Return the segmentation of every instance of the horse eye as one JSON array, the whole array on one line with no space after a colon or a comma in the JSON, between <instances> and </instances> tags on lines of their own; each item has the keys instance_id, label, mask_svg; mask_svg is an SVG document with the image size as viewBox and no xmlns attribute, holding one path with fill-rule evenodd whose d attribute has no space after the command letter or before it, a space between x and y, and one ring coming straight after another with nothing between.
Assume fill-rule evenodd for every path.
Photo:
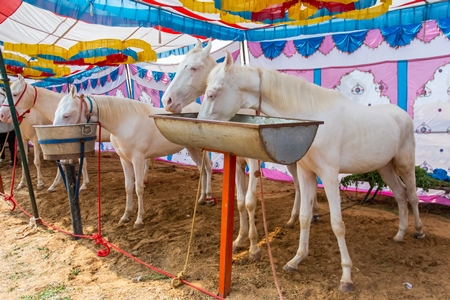
<instances>
[{"instance_id":1,"label":"horse eye","mask_svg":"<svg viewBox=\"0 0 450 300\"><path fill-rule=\"evenodd\" d=\"M191 67L192 72L193 71L197 71L197 68L195 67Z\"/></svg>"},{"instance_id":2,"label":"horse eye","mask_svg":"<svg viewBox=\"0 0 450 300\"><path fill-rule=\"evenodd\" d=\"M67 115L63 115L64 120L65 119L69 118L69 116Z\"/></svg>"}]
</instances>

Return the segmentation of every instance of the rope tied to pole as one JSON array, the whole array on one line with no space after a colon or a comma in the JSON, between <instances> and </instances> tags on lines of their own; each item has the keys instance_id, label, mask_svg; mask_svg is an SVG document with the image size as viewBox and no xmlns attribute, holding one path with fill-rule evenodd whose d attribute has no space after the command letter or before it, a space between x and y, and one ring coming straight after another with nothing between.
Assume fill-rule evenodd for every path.
<instances>
[{"instance_id":1,"label":"rope tied to pole","mask_svg":"<svg viewBox=\"0 0 450 300\"><path fill-rule=\"evenodd\" d=\"M273 259L271 251L269 236L268 232L266 219L265 212L265 205L263 189L263 182L261 177L261 173L257 171L256 173L255 171L255 176L260 179L260 194L261 208L263 220L264 229L267 247L270 260L270 263L273 275L274 280L279 297L282 300L283 298L281 290L279 286L278 278L277 277ZM258 159L258 166L260 166L260 162Z\"/></svg>"},{"instance_id":2,"label":"rope tied to pole","mask_svg":"<svg viewBox=\"0 0 450 300\"><path fill-rule=\"evenodd\" d=\"M191 225L191 230L188 245L188 249L187 251L185 263L182 271L178 272L176 277L172 278L171 283L172 288L176 288L182 285L182 280L186 279L185 278L185 274L187 267L189 259L190 251L192 243L195 220L196 212L200 195L201 186L202 178L202 174L204 169L204 165L205 155L206 151L204 149L202 152L202 161L200 170L202 170L200 173L198 186L197 193L195 200L194 210Z\"/></svg>"},{"instance_id":3,"label":"rope tied to pole","mask_svg":"<svg viewBox=\"0 0 450 300\"><path fill-rule=\"evenodd\" d=\"M110 248L108 245L107 241L103 238L101 234L94 234L93 237L94 240L97 245L100 245L104 247L105 249L97 251L97 256L102 257L106 257L110 252Z\"/></svg>"}]
</instances>

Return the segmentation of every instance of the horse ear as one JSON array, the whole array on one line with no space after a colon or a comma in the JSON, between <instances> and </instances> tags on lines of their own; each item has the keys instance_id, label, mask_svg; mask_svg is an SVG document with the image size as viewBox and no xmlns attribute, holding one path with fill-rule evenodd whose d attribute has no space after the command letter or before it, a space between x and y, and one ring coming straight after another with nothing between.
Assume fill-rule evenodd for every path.
<instances>
[{"instance_id":1,"label":"horse ear","mask_svg":"<svg viewBox=\"0 0 450 300\"><path fill-rule=\"evenodd\" d=\"M200 39L197 39L197 43L194 49L196 49L193 51L197 50L201 50L202 48L202 43Z\"/></svg>"},{"instance_id":2,"label":"horse ear","mask_svg":"<svg viewBox=\"0 0 450 300\"><path fill-rule=\"evenodd\" d=\"M207 45L203 50L202 55L203 58L205 58L210 55L210 53L212 46L212 38L210 38Z\"/></svg>"},{"instance_id":3,"label":"horse ear","mask_svg":"<svg viewBox=\"0 0 450 300\"><path fill-rule=\"evenodd\" d=\"M76 96L77 91L75 85L72 85L70 91L71 97L73 98L77 97Z\"/></svg>"},{"instance_id":4,"label":"horse ear","mask_svg":"<svg viewBox=\"0 0 450 300\"><path fill-rule=\"evenodd\" d=\"M18 74L18 78L16 78L20 81L18 82L23 82L24 81L24 77L20 74Z\"/></svg>"},{"instance_id":5,"label":"horse ear","mask_svg":"<svg viewBox=\"0 0 450 300\"><path fill-rule=\"evenodd\" d=\"M225 70L228 71L230 67L234 64L233 58L231 54L228 50L227 48L226 50L226 54L224 63L225 67Z\"/></svg>"}]
</instances>

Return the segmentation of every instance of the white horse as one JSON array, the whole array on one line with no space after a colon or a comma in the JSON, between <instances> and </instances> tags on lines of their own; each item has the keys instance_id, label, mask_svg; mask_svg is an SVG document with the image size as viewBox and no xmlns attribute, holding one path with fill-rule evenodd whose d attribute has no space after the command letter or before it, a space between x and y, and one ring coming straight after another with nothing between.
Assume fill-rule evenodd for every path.
<instances>
[{"instance_id":1,"label":"white horse","mask_svg":"<svg viewBox=\"0 0 450 300\"><path fill-rule=\"evenodd\" d=\"M28 106L28 97L33 102L41 101L45 98L38 99L38 91L42 90L37 87L34 93L25 93L28 89L28 85L20 74L17 80L11 86L11 92L17 110L17 114L20 120L20 131L24 148L25 156L28 160L28 144L29 140L33 144L34 154L34 164L36 168L37 182L36 188L41 191L45 186L41 170L41 157L40 159L41 148L38 143L37 135L33 125L48 125L52 124L52 119L49 119L36 110L31 108L33 106ZM4 122L12 123L11 114L6 96L6 92L3 88L0 92L0 103L4 103L0 109L0 119ZM52 184L47 190L47 192L54 192L61 181L61 174L57 168L55 178ZM83 164L83 183L80 188L80 190L84 190L89 182L85 164ZM22 176L17 187L18 191L26 186L25 170L22 167ZM50 92L58 95L61 98L61 94ZM22 106L28 107L22 110Z\"/></svg>"},{"instance_id":2,"label":"white horse","mask_svg":"<svg viewBox=\"0 0 450 300\"><path fill-rule=\"evenodd\" d=\"M210 54L212 44L210 40L206 47L202 50L201 40L197 44L191 51L189 51L186 55L178 67L176 75L167 88L163 96L162 101L166 110L176 113L179 113L187 105L193 102L205 92L207 76L217 63ZM249 237L250 243L249 254L252 259L259 260L261 257L261 251L258 245L258 236L255 221L255 213L257 202L256 195L256 191L258 179L255 174L259 169L258 160L250 159L237 158L236 194L240 222L239 233L233 244L233 251L235 252L243 247L245 237ZM286 166L292 175L295 189L295 199L290 218L285 227L292 228L299 216L300 196L299 184L297 175L296 164ZM249 167L249 183L247 193L245 193L245 174L243 174L246 162ZM239 113L244 114L255 114L255 110L248 110L244 111L240 110ZM246 208L248 213L248 221L244 208Z\"/></svg>"},{"instance_id":3,"label":"white horse","mask_svg":"<svg viewBox=\"0 0 450 300\"><path fill-rule=\"evenodd\" d=\"M34 147L34 161L37 171L37 189L40 190L45 186L40 168L41 163L40 158L41 149L38 143L36 131L33 125L51 125L53 122L54 114L62 94L38 87L34 87L25 82L24 78L18 74L18 79L11 84L11 92L19 120L21 133L24 145L31 141ZM0 109L0 120L6 120L3 122L12 122L9 105L6 99L6 94L4 90L0 94L0 103L3 103ZM47 191L52 192L56 191L57 187L61 180L61 174L57 168L56 176L52 184ZM83 166L83 182L80 190L86 189L89 182L87 171L87 165L86 160ZM110 133L106 130L102 130L101 142L110 142ZM24 171L22 169L22 177L17 189L22 189L26 184ZM28 156L28 147L25 147L25 152L27 158Z\"/></svg>"},{"instance_id":4,"label":"white horse","mask_svg":"<svg viewBox=\"0 0 450 300\"><path fill-rule=\"evenodd\" d=\"M62 98L55 114L54 125L63 125L81 123L86 123L89 117L91 122L100 122L102 127L111 132L111 142L120 158L125 177L126 203L125 213L120 220L119 224L129 221L129 216L133 209L133 185L135 185L138 202L138 215L134 227L140 229L143 225L144 208L143 203L144 182L143 178L146 168L147 158L159 157L175 153L186 147L171 143L160 133L153 119L148 116L154 114L160 114L166 112L161 108L155 108L148 104L125 98L106 96L77 96L75 87L71 87L70 93ZM204 163L206 171L202 169L202 191L198 202L205 203L207 199L211 198L211 177L212 165L208 155ZM202 161L201 150L197 148L187 148L193 160L200 169ZM88 97L93 101L86 101ZM200 109L198 104L196 110Z\"/></svg>"},{"instance_id":5,"label":"white horse","mask_svg":"<svg viewBox=\"0 0 450 300\"><path fill-rule=\"evenodd\" d=\"M24 78L18 74L18 79L11 84L11 92L14 104L20 125L20 129L24 146L25 156L28 157L28 141L31 141L34 147L34 162L37 172L37 190L43 189L45 185L43 179L40 167L41 163L40 157L41 149L38 143L36 131L33 125L52 125L55 112L62 94L47 90L47 89L35 87L25 82ZM10 108L5 93L4 100L0 99L2 106L0 109L0 121L12 123ZM87 164L85 159L82 170L83 178L83 182L80 190L86 189L89 182L87 171ZM57 168L56 176L52 184L47 191L54 192L61 180L61 174ZM17 189L21 189L26 186L26 180L24 171L22 168L22 177ZM109 135L106 131L106 135L102 133L105 138L103 141L109 140Z\"/></svg>"},{"instance_id":6,"label":"white horse","mask_svg":"<svg viewBox=\"0 0 450 300\"><path fill-rule=\"evenodd\" d=\"M414 216L415 236L423 239L422 223L419 217L418 200L416 192L415 165L415 146L413 121L408 114L396 105L388 104L367 107L354 103L338 92L312 84L303 79L268 69L244 67L233 65L231 54L227 53L225 62L215 67L210 73L204 101L198 116L199 119L229 120L241 108L261 109L266 115L290 118L318 120L323 121L309 150L297 164L301 190L299 247L295 256L283 267L285 271L297 270L299 264L308 254L312 204L316 188L316 174L322 180L329 204L332 229L337 239L341 255L342 276L338 290L349 291L353 289L351 274L352 264L345 241L345 227L342 217L340 203L338 173L364 173L377 169L384 181L392 189L399 208L399 229L393 240L402 241L408 227L408 201L412 208Z\"/></svg>"}]
</instances>

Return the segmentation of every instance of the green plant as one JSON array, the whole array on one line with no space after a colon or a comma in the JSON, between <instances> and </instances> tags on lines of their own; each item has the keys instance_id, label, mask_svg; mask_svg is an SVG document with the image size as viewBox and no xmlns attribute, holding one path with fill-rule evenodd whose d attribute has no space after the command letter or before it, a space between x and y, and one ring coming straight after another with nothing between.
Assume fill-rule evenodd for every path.
<instances>
[{"instance_id":1,"label":"green plant","mask_svg":"<svg viewBox=\"0 0 450 300\"><path fill-rule=\"evenodd\" d=\"M378 193L382 189L386 187L386 185L377 171L376 170L367 173L359 174L355 174L346 176L341 179L340 184L345 187L347 187L358 182L368 182L370 187L363 200L362 199L362 203L366 202L374 198ZM369 199L368 197L372 191L375 186L378 186L373 196Z\"/></svg>"},{"instance_id":2,"label":"green plant","mask_svg":"<svg viewBox=\"0 0 450 300\"><path fill-rule=\"evenodd\" d=\"M75 276L76 276L82 271L78 269L75 269L71 271L71 274Z\"/></svg>"},{"instance_id":3,"label":"green plant","mask_svg":"<svg viewBox=\"0 0 450 300\"><path fill-rule=\"evenodd\" d=\"M55 283L52 283L48 285L41 291L36 295L32 296L34 295L21 296L20 299L29 300L44 300L48 299L63 300L70 300L71 298L70 296L66 296L62 295L66 292L66 287L63 283L59 284Z\"/></svg>"},{"instance_id":4,"label":"green plant","mask_svg":"<svg viewBox=\"0 0 450 300\"><path fill-rule=\"evenodd\" d=\"M417 165L415 169L416 179L416 186L421 188L426 191L429 191L430 188L435 188L450 187L450 182L443 181L435 179L429 176L428 172L424 169L418 166Z\"/></svg>"},{"instance_id":5,"label":"green plant","mask_svg":"<svg viewBox=\"0 0 450 300\"><path fill-rule=\"evenodd\" d=\"M377 186L377 189L374 195L371 199L375 197L380 190L386 187L386 185L377 171L376 170L367 173L359 174L354 174L343 177L340 182L341 186L347 187L351 185L361 181L368 182L370 187L368 192L362 202L364 202L370 199L366 199L375 186ZM450 188L450 182L443 181L432 178L427 171L419 166L416 166L415 169L416 182L416 186L421 188L425 191L428 191L433 188L437 189L441 188L446 187Z\"/></svg>"}]
</instances>

